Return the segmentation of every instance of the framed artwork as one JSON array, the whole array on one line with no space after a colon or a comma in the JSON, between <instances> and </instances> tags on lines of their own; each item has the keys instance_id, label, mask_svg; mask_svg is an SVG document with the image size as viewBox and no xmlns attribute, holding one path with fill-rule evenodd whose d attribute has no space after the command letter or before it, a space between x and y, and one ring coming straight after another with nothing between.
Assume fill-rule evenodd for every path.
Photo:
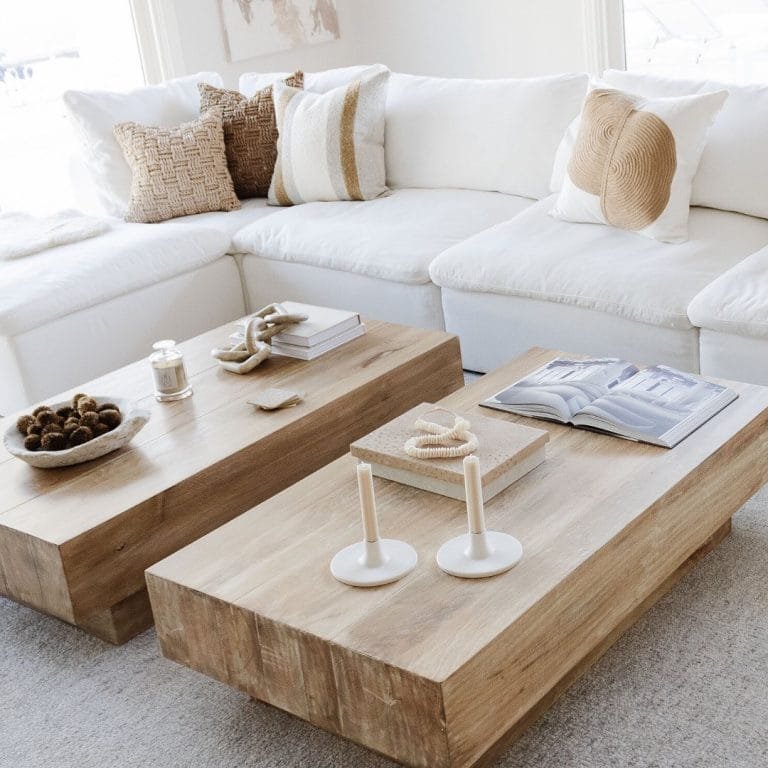
<instances>
[{"instance_id":1,"label":"framed artwork","mask_svg":"<svg viewBox=\"0 0 768 768\"><path fill-rule=\"evenodd\" d=\"M330 41L340 38L338 16L335 0L219 0L220 13L228 61L237 61L306 45Z\"/></svg>"}]
</instances>

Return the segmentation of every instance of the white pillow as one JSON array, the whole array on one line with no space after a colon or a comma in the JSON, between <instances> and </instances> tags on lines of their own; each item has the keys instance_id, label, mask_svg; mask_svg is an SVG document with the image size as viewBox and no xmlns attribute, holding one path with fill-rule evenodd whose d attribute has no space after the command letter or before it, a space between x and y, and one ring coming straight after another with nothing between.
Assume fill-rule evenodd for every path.
<instances>
[{"instance_id":1,"label":"white pillow","mask_svg":"<svg viewBox=\"0 0 768 768\"><path fill-rule=\"evenodd\" d=\"M369 200L386 193L384 158L384 111L389 70L379 67L348 85L320 94L288 86L279 81L272 87L278 133L278 154L269 192L269 204L290 205L312 201Z\"/></svg>"},{"instance_id":2,"label":"white pillow","mask_svg":"<svg viewBox=\"0 0 768 768\"><path fill-rule=\"evenodd\" d=\"M503 192L531 198L541 198L549 195L549 183L555 152L568 124L577 115L587 87L588 76L580 74L524 79L477 80L423 77L403 74L392 74L387 102L386 147L387 181L391 187L458 188Z\"/></svg>"},{"instance_id":3,"label":"white pillow","mask_svg":"<svg viewBox=\"0 0 768 768\"><path fill-rule=\"evenodd\" d=\"M80 143L82 156L95 188L99 204L107 214L122 218L127 211L131 188L131 171L113 134L113 125L123 122L132 122L161 127L171 127L196 119L199 115L200 100L197 82L205 82L216 87L223 87L222 78L217 73L204 72L155 85L138 88L128 92L90 91L68 91L63 94L63 100Z\"/></svg>"},{"instance_id":4,"label":"white pillow","mask_svg":"<svg viewBox=\"0 0 768 768\"><path fill-rule=\"evenodd\" d=\"M379 69L384 65L358 65L348 67L332 69L313 73L304 73L304 90L319 93L324 93L341 86L346 85L359 78L368 70L374 67ZM293 73L262 73L251 72L240 75L238 90L247 97L251 97L258 91L277 82L282 81Z\"/></svg>"},{"instance_id":5,"label":"white pillow","mask_svg":"<svg viewBox=\"0 0 768 768\"><path fill-rule=\"evenodd\" d=\"M729 91L729 97L711 128L698 170L693 182L691 204L739 212L768 219L768 142L765 137L768 124L768 84L739 85L708 81L680 80L614 70L608 70L602 77L609 85L647 97L676 96L725 90Z\"/></svg>"},{"instance_id":6,"label":"white pillow","mask_svg":"<svg viewBox=\"0 0 768 768\"><path fill-rule=\"evenodd\" d=\"M585 99L563 186L551 212L554 217L567 221L608 224L666 242L684 242L687 238L687 229L692 181L705 145L708 130L727 97L725 92L669 98L647 99L614 89L593 89Z\"/></svg>"}]
</instances>

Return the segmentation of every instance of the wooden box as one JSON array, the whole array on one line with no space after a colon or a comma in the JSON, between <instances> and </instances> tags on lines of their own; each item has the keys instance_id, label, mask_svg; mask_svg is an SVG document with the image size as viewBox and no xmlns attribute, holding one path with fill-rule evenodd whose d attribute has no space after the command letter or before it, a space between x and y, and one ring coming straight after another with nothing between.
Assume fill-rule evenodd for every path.
<instances>
[{"instance_id":1,"label":"wooden box","mask_svg":"<svg viewBox=\"0 0 768 768\"><path fill-rule=\"evenodd\" d=\"M373 475L459 500L465 500L463 468L463 457L424 459L410 457L403 449L407 438L424 433L413 426L419 417L445 425L453 425L453 420L445 410L428 413L436 407L428 403L422 403L350 445L350 453L360 460L371 464ZM545 457L545 446L550 436L545 431L520 425L503 419L476 415L455 414L462 415L471 423L470 429L478 438L479 446L475 454L480 460L484 502L488 501L542 462Z\"/></svg>"}]
</instances>

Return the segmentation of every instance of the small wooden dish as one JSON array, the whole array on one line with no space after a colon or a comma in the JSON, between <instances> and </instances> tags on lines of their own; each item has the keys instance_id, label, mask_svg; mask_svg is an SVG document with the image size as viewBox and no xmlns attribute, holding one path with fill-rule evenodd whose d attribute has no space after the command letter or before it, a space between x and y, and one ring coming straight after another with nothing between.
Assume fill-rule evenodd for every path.
<instances>
[{"instance_id":1,"label":"small wooden dish","mask_svg":"<svg viewBox=\"0 0 768 768\"><path fill-rule=\"evenodd\" d=\"M40 468L55 468L75 465L104 456L128 444L150 419L149 411L137 407L130 400L108 397L95 397L98 404L109 402L116 404L120 409L123 421L114 429L81 445L58 451L31 451L24 448L24 437L13 423L4 435L4 444L9 453L32 466ZM53 410L70 404L70 400L50 405Z\"/></svg>"}]
</instances>

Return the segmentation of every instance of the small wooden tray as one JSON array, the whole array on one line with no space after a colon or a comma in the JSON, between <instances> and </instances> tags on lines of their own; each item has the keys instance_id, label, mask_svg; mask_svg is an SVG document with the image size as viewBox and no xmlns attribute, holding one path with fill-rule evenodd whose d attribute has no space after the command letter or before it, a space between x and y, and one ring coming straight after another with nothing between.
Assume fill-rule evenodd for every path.
<instances>
[{"instance_id":1,"label":"small wooden tray","mask_svg":"<svg viewBox=\"0 0 768 768\"><path fill-rule=\"evenodd\" d=\"M428 420L448 425L449 415L440 411L428 414L435 406L428 403L423 403L350 445L351 455L371 464L374 475L459 500L465 500L463 469L463 457L443 459L419 459L408 456L403 449L407 438L424 433L414 428L415 420L425 415ZM465 417L471 424L470 430L478 437L479 447L475 454L480 459L484 502L488 501L543 461L549 434L545 431L524 426L501 419L477 415L457 414Z\"/></svg>"}]
</instances>

